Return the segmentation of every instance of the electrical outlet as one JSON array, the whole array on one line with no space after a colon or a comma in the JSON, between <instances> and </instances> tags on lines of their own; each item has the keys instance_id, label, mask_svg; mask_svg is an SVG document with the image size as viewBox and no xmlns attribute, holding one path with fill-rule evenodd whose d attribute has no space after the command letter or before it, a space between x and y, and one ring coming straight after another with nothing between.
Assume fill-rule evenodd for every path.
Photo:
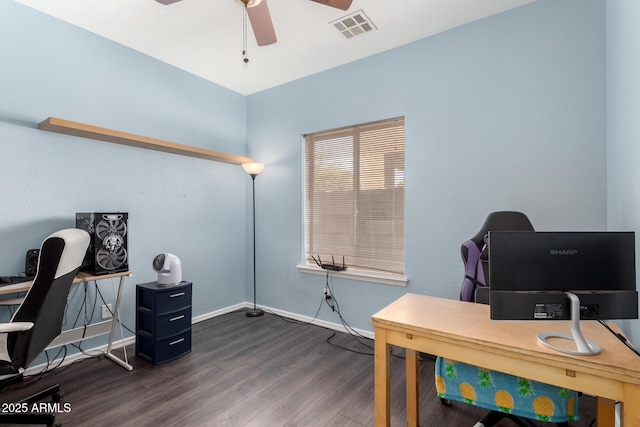
<instances>
[{"instance_id":1,"label":"electrical outlet","mask_svg":"<svg viewBox=\"0 0 640 427\"><path fill-rule=\"evenodd\" d=\"M108 305L102 305L102 318L103 320L108 319L112 317L111 311L112 309L112 305L110 304L106 304Z\"/></svg>"}]
</instances>

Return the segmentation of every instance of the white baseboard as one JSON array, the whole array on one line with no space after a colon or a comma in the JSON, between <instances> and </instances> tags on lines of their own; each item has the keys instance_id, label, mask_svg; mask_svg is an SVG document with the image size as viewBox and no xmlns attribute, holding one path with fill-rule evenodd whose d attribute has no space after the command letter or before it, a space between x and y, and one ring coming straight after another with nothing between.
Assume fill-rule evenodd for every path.
<instances>
[{"instance_id":1,"label":"white baseboard","mask_svg":"<svg viewBox=\"0 0 640 427\"><path fill-rule=\"evenodd\" d=\"M201 315L192 318L192 324L195 324L213 318L236 311L241 309L250 307L249 303L245 302L230 306L225 308Z\"/></svg>"},{"instance_id":2,"label":"white baseboard","mask_svg":"<svg viewBox=\"0 0 640 427\"><path fill-rule=\"evenodd\" d=\"M58 359L56 359L48 364L42 364L30 367L23 373L26 375L35 375L43 373L47 368L47 366L60 367L65 366L80 360L103 354L108 349L106 344L85 351ZM341 324L317 319L265 306L257 306L266 312L291 319L312 324L329 329L347 333L350 332ZM225 308L201 315L192 318L192 324L194 324L245 308L250 308L254 305L249 302L243 302ZM135 335L118 341L114 341L111 349L118 349L130 345L135 345ZM362 330L355 328L351 328L357 333L367 338L373 339L375 335L371 332Z\"/></svg>"},{"instance_id":3,"label":"white baseboard","mask_svg":"<svg viewBox=\"0 0 640 427\"><path fill-rule=\"evenodd\" d=\"M350 333L342 324L316 319L306 316L273 308L268 306L258 305L256 306L268 313L269 313L295 320L308 323L329 329L347 333ZM245 308L252 308L254 303L246 302L235 305L200 316L195 317L192 323L196 323L216 317L225 314ZM351 328L359 334L367 338L373 339L374 335L372 331L367 331L355 328Z\"/></svg>"},{"instance_id":4,"label":"white baseboard","mask_svg":"<svg viewBox=\"0 0 640 427\"><path fill-rule=\"evenodd\" d=\"M107 344L105 344L82 352L61 358L58 358L50 362L30 367L24 371L24 375L36 375L41 374L47 371L47 366L55 368L66 366L77 361L92 357L99 356L105 353L107 349ZM128 345L135 345L135 336L131 336L124 339L125 340L114 341L111 349L118 349Z\"/></svg>"},{"instance_id":5,"label":"white baseboard","mask_svg":"<svg viewBox=\"0 0 640 427\"><path fill-rule=\"evenodd\" d=\"M350 333L341 323L337 323L316 319L309 317L265 306L258 306L263 310L277 315L323 327L341 332ZM373 332L363 330L356 328L350 328L358 334L367 338L374 339L374 335ZM253 304L246 303L248 308Z\"/></svg>"}]
</instances>

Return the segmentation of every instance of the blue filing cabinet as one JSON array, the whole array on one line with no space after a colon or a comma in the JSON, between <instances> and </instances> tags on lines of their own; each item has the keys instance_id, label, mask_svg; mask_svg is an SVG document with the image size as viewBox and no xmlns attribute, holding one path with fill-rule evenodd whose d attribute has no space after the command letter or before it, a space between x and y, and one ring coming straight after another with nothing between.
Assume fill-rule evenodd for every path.
<instances>
[{"instance_id":1,"label":"blue filing cabinet","mask_svg":"<svg viewBox=\"0 0 640 427\"><path fill-rule=\"evenodd\" d=\"M156 365L175 360L191 351L192 292L192 282L183 281L176 285L160 285L156 282L138 284L136 288L136 355L148 360Z\"/></svg>"}]
</instances>

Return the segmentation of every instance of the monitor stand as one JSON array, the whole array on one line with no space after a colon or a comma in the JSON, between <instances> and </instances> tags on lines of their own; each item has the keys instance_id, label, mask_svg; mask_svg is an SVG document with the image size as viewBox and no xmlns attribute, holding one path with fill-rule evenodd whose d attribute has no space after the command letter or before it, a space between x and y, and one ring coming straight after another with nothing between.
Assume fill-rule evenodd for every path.
<instances>
[{"instance_id":1,"label":"monitor stand","mask_svg":"<svg viewBox=\"0 0 640 427\"><path fill-rule=\"evenodd\" d=\"M551 333L542 333L538 335L538 342L550 348L560 352L576 355L596 355L601 353L601 347L597 344L591 341L586 340L583 336L580 329L580 302L578 297L574 294L570 292L564 292L569 297L571 305L571 335L549 332ZM558 338L575 341L577 350L574 350L556 346L546 341L550 338Z\"/></svg>"}]
</instances>

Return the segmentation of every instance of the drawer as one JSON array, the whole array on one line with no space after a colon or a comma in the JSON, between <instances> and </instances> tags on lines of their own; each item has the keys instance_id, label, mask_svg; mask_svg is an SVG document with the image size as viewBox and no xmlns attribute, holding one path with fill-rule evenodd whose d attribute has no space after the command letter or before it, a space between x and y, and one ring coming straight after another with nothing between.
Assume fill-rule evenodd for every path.
<instances>
[{"instance_id":1,"label":"drawer","mask_svg":"<svg viewBox=\"0 0 640 427\"><path fill-rule=\"evenodd\" d=\"M190 282L183 282L185 285L178 285L165 288L157 286L150 286L138 285L137 300L137 306L148 309L159 315L177 311L190 306L192 299L192 286Z\"/></svg>"},{"instance_id":2,"label":"drawer","mask_svg":"<svg viewBox=\"0 0 640 427\"><path fill-rule=\"evenodd\" d=\"M156 316L151 310L141 309L138 310L137 323L137 330L146 332L158 339L177 334L191 328L192 307L190 306L181 310Z\"/></svg>"},{"instance_id":3,"label":"drawer","mask_svg":"<svg viewBox=\"0 0 640 427\"><path fill-rule=\"evenodd\" d=\"M190 352L191 350L191 329L190 329L179 334L159 340L155 340L146 334L141 333L136 336L136 351L137 355L148 360L157 365L174 360Z\"/></svg>"},{"instance_id":4,"label":"drawer","mask_svg":"<svg viewBox=\"0 0 640 427\"><path fill-rule=\"evenodd\" d=\"M192 290L191 286L156 293L156 315L160 315L182 309L191 305L192 297Z\"/></svg>"}]
</instances>

